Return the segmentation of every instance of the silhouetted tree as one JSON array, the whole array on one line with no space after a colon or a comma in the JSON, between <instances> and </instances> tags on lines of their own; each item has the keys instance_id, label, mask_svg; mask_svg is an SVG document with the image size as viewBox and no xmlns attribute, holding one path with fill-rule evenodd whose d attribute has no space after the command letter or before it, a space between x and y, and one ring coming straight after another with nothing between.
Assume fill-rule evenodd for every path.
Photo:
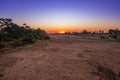
<instances>
[{"instance_id":1,"label":"silhouetted tree","mask_svg":"<svg viewBox=\"0 0 120 80\"><path fill-rule=\"evenodd\" d=\"M103 34L105 32L103 30L99 30L99 34Z\"/></svg>"},{"instance_id":2,"label":"silhouetted tree","mask_svg":"<svg viewBox=\"0 0 120 80\"><path fill-rule=\"evenodd\" d=\"M92 32L88 32L85 28L81 33L84 34L88 34Z\"/></svg>"}]
</instances>

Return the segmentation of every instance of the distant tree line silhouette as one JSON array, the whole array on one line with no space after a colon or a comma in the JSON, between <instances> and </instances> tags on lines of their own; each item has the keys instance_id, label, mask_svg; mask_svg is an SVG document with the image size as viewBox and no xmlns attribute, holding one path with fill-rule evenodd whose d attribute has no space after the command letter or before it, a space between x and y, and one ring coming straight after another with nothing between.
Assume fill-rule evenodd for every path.
<instances>
[{"instance_id":1,"label":"distant tree line silhouette","mask_svg":"<svg viewBox=\"0 0 120 80\"><path fill-rule=\"evenodd\" d=\"M33 43L38 39L49 39L50 38L45 31L40 29L41 28L36 29L30 28L31 27L26 24L25 23L21 26L13 22L12 23L12 19L4 18L0 18L0 43L1 47L3 47L2 43L5 42L14 41L15 46L18 46L29 43Z\"/></svg>"},{"instance_id":2,"label":"distant tree line silhouette","mask_svg":"<svg viewBox=\"0 0 120 80\"><path fill-rule=\"evenodd\" d=\"M65 34L71 34L75 35L86 34L104 34L104 31L102 30L92 32L88 31L85 29L80 32L65 32Z\"/></svg>"},{"instance_id":3,"label":"distant tree line silhouette","mask_svg":"<svg viewBox=\"0 0 120 80\"><path fill-rule=\"evenodd\" d=\"M107 33L102 30L92 32L88 31L85 29L80 32L65 32L65 34L78 36L85 35L91 36L96 35L103 39L107 38L106 37L106 36L111 38L119 40L120 38L120 30L116 29L109 29Z\"/></svg>"}]
</instances>

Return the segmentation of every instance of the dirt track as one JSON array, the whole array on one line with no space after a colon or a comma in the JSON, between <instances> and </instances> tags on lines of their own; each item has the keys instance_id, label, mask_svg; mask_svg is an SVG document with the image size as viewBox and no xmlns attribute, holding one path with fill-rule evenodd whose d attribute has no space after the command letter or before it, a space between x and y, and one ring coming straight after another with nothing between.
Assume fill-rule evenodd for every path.
<instances>
[{"instance_id":1,"label":"dirt track","mask_svg":"<svg viewBox=\"0 0 120 80\"><path fill-rule=\"evenodd\" d=\"M120 78L120 43L115 42L111 42L103 41L98 39L77 37L62 35L51 35L51 40L47 41L42 41L44 42L39 41L34 44L30 45L25 48L24 48L19 51L10 53L11 54L6 54L0 55L0 80L119 80Z\"/></svg>"}]
</instances>

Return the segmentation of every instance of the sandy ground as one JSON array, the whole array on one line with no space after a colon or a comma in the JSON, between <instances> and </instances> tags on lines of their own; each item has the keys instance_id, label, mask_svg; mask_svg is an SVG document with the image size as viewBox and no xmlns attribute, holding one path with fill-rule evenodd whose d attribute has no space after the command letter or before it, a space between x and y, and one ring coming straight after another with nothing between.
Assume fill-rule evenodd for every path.
<instances>
[{"instance_id":1,"label":"sandy ground","mask_svg":"<svg viewBox=\"0 0 120 80\"><path fill-rule=\"evenodd\" d=\"M29 45L19 51L14 52L0 55L0 80L120 80L120 43L115 42L105 41L93 38L89 38L77 37L65 35L51 35L51 40L47 41L38 41L34 44Z\"/></svg>"}]
</instances>

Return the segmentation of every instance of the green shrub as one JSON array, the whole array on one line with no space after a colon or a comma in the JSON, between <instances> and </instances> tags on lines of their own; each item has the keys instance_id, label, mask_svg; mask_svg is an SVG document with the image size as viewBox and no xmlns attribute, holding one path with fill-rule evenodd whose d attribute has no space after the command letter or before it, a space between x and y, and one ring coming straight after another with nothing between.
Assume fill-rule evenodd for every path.
<instances>
[{"instance_id":1,"label":"green shrub","mask_svg":"<svg viewBox=\"0 0 120 80\"><path fill-rule=\"evenodd\" d=\"M13 39L6 34L7 33L0 32L0 41L3 41L8 42L12 40Z\"/></svg>"},{"instance_id":2,"label":"green shrub","mask_svg":"<svg viewBox=\"0 0 120 80\"><path fill-rule=\"evenodd\" d=\"M110 38L117 39L117 35L113 35L109 37L112 37Z\"/></svg>"},{"instance_id":3,"label":"green shrub","mask_svg":"<svg viewBox=\"0 0 120 80\"><path fill-rule=\"evenodd\" d=\"M10 37L6 37L2 39L5 41L8 42L14 40Z\"/></svg>"},{"instance_id":4,"label":"green shrub","mask_svg":"<svg viewBox=\"0 0 120 80\"><path fill-rule=\"evenodd\" d=\"M120 30L116 29L117 30L110 29L108 33L109 33L109 37L113 38L114 39L120 39Z\"/></svg>"},{"instance_id":5,"label":"green shrub","mask_svg":"<svg viewBox=\"0 0 120 80\"><path fill-rule=\"evenodd\" d=\"M34 38L26 38L22 40L24 41L23 42L26 44L31 43L35 43L36 41L36 39Z\"/></svg>"},{"instance_id":6,"label":"green shrub","mask_svg":"<svg viewBox=\"0 0 120 80\"><path fill-rule=\"evenodd\" d=\"M47 40L51 38L47 35L43 37L43 38Z\"/></svg>"},{"instance_id":7,"label":"green shrub","mask_svg":"<svg viewBox=\"0 0 120 80\"><path fill-rule=\"evenodd\" d=\"M14 41L14 46L16 47L23 46L25 44L21 41L19 40L15 40L17 41Z\"/></svg>"}]
</instances>

